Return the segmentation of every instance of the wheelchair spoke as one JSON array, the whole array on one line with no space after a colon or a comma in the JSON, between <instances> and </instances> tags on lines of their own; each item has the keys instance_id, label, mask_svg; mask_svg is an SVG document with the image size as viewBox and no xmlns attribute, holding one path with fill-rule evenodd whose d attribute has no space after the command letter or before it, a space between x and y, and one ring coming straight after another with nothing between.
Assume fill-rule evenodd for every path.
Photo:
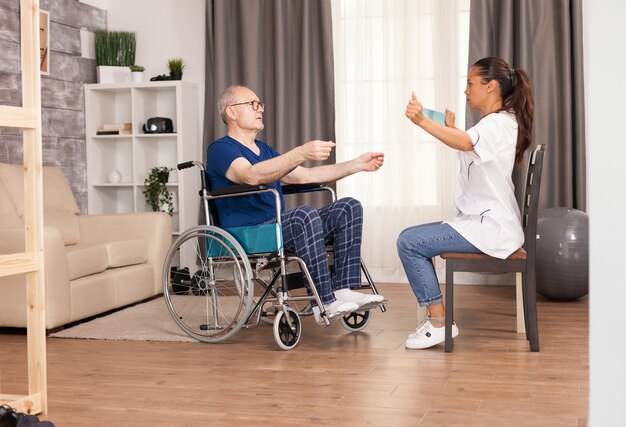
<instances>
[{"instance_id":1,"label":"wheelchair spoke","mask_svg":"<svg viewBox=\"0 0 626 427\"><path fill-rule=\"evenodd\" d=\"M168 308L177 324L189 335L199 340L209 342L218 342L237 332L242 326L252 306L253 288L249 263L245 254L241 255L236 248L237 243L232 241L228 234L214 227L200 226L183 233L168 252L164 274L164 294Z\"/></svg>"}]
</instances>

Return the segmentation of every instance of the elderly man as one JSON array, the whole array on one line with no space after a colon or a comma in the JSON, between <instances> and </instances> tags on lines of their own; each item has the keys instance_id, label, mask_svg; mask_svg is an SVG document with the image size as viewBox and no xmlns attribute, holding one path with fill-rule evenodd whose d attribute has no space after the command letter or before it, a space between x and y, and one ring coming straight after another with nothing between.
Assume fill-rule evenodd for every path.
<instances>
[{"instance_id":1,"label":"elderly man","mask_svg":"<svg viewBox=\"0 0 626 427\"><path fill-rule=\"evenodd\" d=\"M251 89L241 86L228 87L220 97L218 103L219 112L227 127L227 135L215 141L208 147L206 172L212 189L238 184L265 185L276 189L282 197L281 184L298 184L332 182L361 171L375 172L382 166L385 154L369 152L349 161L336 164L306 167L300 165L306 161L322 161L328 158L335 143L331 141L312 140L281 154L255 137L264 127L263 120L264 104ZM301 206L282 213L283 242L285 249L293 252L305 262L314 281L320 297L329 318L351 312L365 305L382 302L385 297L356 292L350 289L360 286L361 279L360 264L360 252L363 216L361 203L352 198L342 198L318 210L308 206ZM226 228L266 223L275 220L275 198L270 192L254 195L216 200L218 214L221 225ZM334 246L334 270L331 275L324 244L331 241ZM313 306L316 322L322 323L319 307Z\"/></svg>"}]
</instances>

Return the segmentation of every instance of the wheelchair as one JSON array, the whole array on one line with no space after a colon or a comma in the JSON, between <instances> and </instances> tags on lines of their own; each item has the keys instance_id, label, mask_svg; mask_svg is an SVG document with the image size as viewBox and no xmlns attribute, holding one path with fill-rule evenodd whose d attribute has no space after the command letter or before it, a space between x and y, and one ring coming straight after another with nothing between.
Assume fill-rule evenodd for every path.
<instances>
[{"instance_id":1,"label":"wheelchair","mask_svg":"<svg viewBox=\"0 0 626 427\"><path fill-rule=\"evenodd\" d=\"M162 277L164 298L169 312L180 328L192 338L208 343L219 343L231 337L243 328L252 328L263 322L272 324L275 341L282 350L290 350L298 345L301 335L301 317L311 315L313 300L321 310L321 318L326 326L330 325L330 319L324 310L312 278L303 260L285 251L282 241L280 192L266 186L235 185L209 192L203 163L196 161L189 161L177 165L178 171L195 167L200 171L202 187L200 192L206 223L186 230L173 242L166 255ZM214 200L226 197L238 197L262 192L273 192L276 202L276 223L226 229L220 228L215 211ZM361 330L369 323L372 309L379 308L384 313L386 300L377 304L361 307L358 311L344 314L340 319L342 326L351 332ZM286 185L282 187L284 195L326 190L334 201L336 197L333 188L318 184ZM360 286L378 295L375 284L362 261L361 267L367 282ZM332 269L332 247L326 247Z\"/></svg>"}]
</instances>

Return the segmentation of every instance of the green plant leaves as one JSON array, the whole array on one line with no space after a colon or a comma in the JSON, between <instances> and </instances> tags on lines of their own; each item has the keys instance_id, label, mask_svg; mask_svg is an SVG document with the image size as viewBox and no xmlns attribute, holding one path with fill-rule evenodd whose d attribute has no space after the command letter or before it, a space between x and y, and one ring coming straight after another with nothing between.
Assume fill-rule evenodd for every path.
<instances>
[{"instance_id":1,"label":"green plant leaves","mask_svg":"<svg viewBox=\"0 0 626 427\"><path fill-rule=\"evenodd\" d=\"M134 32L114 31L99 30L95 32L95 40L96 66L124 66L129 67L135 64L136 36Z\"/></svg>"},{"instance_id":2,"label":"green plant leaves","mask_svg":"<svg viewBox=\"0 0 626 427\"><path fill-rule=\"evenodd\" d=\"M173 216L173 197L172 192L168 190L166 186L170 172L174 168L164 167L152 167L150 172L144 182L145 189L143 191L146 202L151 207L153 211L161 211L162 206L167 205L168 213Z\"/></svg>"}]
</instances>

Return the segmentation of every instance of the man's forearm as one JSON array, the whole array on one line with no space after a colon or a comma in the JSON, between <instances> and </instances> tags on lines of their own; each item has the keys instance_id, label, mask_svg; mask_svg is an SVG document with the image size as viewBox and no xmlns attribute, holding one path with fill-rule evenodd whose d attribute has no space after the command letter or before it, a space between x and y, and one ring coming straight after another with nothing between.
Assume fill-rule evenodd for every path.
<instances>
[{"instance_id":1,"label":"man's forearm","mask_svg":"<svg viewBox=\"0 0 626 427\"><path fill-rule=\"evenodd\" d=\"M324 165L308 168L299 168L298 173L286 175L282 182L295 184L316 183L324 183L333 182L341 179L358 171L353 160L335 164Z\"/></svg>"},{"instance_id":2,"label":"man's forearm","mask_svg":"<svg viewBox=\"0 0 626 427\"><path fill-rule=\"evenodd\" d=\"M248 168L243 176L238 178L246 184L253 185L266 184L277 181L286 175L296 167L301 164L304 160L297 149L293 149L277 157L257 163Z\"/></svg>"}]
</instances>

